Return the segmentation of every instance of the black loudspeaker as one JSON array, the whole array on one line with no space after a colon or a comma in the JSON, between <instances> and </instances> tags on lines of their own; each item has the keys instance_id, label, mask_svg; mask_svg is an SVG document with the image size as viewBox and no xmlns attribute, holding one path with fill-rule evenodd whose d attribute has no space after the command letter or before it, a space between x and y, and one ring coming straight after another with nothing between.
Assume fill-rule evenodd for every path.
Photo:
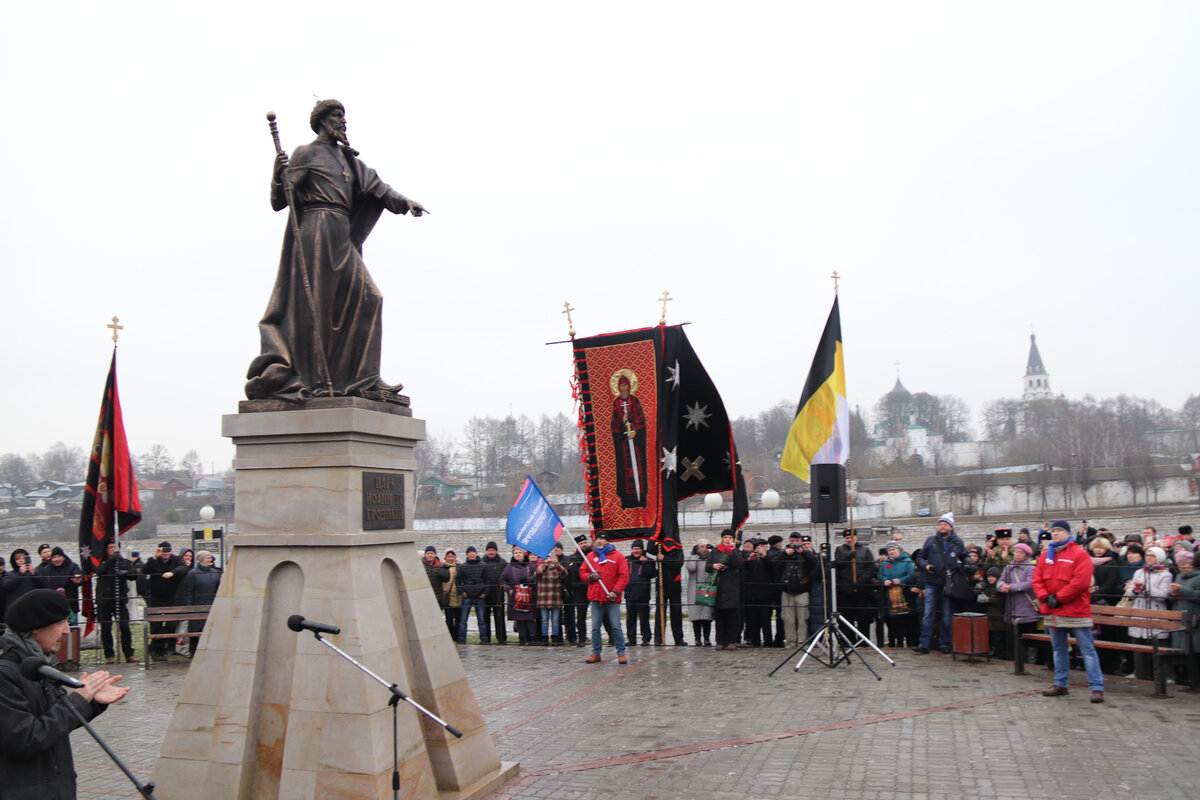
<instances>
[{"instance_id":1,"label":"black loudspeaker","mask_svg":"<svg viewBox=\"0 0 1200 800\"><path fill-rule=\"evenodd\" d=\"M810 470L811 521L815 523L839 523L846 521L846 470L842 464L812 464Z\"/></svg>"}]
</instances>

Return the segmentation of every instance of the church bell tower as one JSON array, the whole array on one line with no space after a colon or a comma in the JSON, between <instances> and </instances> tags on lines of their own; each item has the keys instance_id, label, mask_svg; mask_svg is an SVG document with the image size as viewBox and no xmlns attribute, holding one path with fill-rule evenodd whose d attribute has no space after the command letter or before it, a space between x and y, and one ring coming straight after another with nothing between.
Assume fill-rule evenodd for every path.
<instances>
[{"instance_id":1,"label":"church bell tower","mask_svg":"<svg viewBox=\"0 0 1200 800\"><path fill-rule=\"evenodd\" d=\"M1038 349L1035 335L1030 333L1030 348L1024 380L1024 390L1022 396L1024 400L1044 399L1052 397L1048 376Z\"/></svg>"}]
</instances>

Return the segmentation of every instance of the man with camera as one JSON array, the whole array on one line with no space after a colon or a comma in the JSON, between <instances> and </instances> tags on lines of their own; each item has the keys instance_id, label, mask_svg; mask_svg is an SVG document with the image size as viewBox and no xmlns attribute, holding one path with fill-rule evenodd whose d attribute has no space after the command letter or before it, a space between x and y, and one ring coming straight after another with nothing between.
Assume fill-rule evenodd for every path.
<instances>
[{"instance_id":1,"label":"man with camera","mask_svg":"<svg viewBox=\"0 0 1200 800\"><path fill-rule=\"evenodd\" d=\"M143 566L142 572L148 581L148 604L152 607L167 607L175 605L174 600L176 592L180 589L189 569L179 556L173 555L171 542L162 541L156 551L155 556ZM158 661L167 661L168 640L159 638L150 642L151 660ZM152 634L171 633L177 623L171 622L155 622L150 625Z\"/></svg>"},{"instance_id":2,"label":"man with camera","mask_svg":"<svg viewBox=\"0 0 1200 800\"><path fill-rule=\"evenodd\" d=\"M812 546L811 537L797 537L789 541L776 563L782 564L782 579L781 610L785 646L797 648L808 635L808 623L813 587L820 589L819 573L820 567L819 560Z\"/></svg>"},{"instance_id":3,"label":"man with camera","mask_svg":"<svg viewBox=\"0 0 1200 800\"><path fill-rule=\"evenodd\" d=\"M928 537L923 546L913 555L917 568L924 576L924 611L919 642L912 652L923 655L929 653L935 621L939 627L940 651L947 654L951 652L952 634L951 618L952 614L951 599L946 591L950 573L961 570L966 557L965 545L954 531L954 519L952 511L939 518L936 534Z\"/></svg>"}]
</instances>

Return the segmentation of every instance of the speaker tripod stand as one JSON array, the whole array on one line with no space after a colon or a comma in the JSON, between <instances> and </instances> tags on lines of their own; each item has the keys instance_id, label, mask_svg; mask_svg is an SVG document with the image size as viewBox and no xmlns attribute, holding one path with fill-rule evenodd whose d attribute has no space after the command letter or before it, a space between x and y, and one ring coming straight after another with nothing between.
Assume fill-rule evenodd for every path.
<instances>
[{"instance_id":1,"label":"speaker tripod stand","mask_svg":"<svg viewBox=\"0 0 1200 800\"><path fill-rule=\"evenodd\" d=\"M893 667L896 663L837 610L836 574L834 561L828 560L828 571L822 563L823 591L828 611L823 625L815 631L795 650L787 656L768 675L773 675L799 653L804 652L793 669L797 673L810 655L814 661L832 669L844 662L850 662L852 655L858 658L877 680L883 679L858 650L859 646L865 643ZM825 522L825 553L831 553L830 522ZM852 632L856 639L852 642L846 631ZM818 654L813 653L818 647L822 652Z\"/></svg>"}]
</instances>

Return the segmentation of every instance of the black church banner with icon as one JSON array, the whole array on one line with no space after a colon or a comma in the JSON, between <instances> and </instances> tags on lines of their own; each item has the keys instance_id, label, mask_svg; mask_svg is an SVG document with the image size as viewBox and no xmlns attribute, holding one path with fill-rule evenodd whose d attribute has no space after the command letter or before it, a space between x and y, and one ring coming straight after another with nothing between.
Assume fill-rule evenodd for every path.
<instances>
[{"instance_id":1,"label":"black church banner with icon","mask_svg":"<svg viewBox=\"0 0 1200 800\"><path fill-rule=\"evenodd\" d=\"M660 326L574 340L575 379L574 393L578 408L588 514L592 528L606 530L611 541L642 538L678 544L677 501L702 493L733 490L732 528L739 528L749 514L729 420L720 396L680 326Z\"/></svg>"}]
</instances>

